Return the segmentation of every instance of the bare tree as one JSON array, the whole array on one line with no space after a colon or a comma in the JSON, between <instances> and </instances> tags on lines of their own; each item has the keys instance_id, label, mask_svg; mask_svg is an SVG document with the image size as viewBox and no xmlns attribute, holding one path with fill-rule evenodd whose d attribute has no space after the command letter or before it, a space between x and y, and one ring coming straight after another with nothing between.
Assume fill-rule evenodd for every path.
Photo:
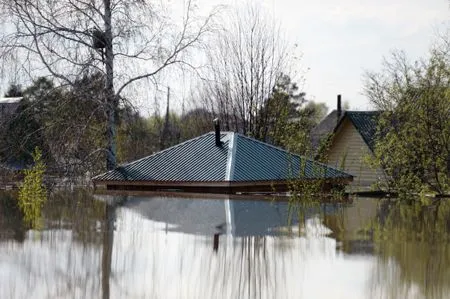
<instances>
[{"instance_id":1,"label":"bare tree","mask_svg":"<svg viewBox=\"0 0 450 299\"><path fill-rule=\"evenodd\" d=\"M13 63L20 66L15 69L33 78L44 75L56 78L59 84L72 86L77 79L88 73L99 72L104 75L105 83L102 98L102 106L107 120L106 131L106 165L108 170L116 167L116 114L121 96L135 83L141 80L155 80L155 75L172 65L179 65L190 68L196 67L189 63L189 49L200 45L201 39L210 31L216 11L205 17L195 16L195 9L190 0L186 1L181 24L177 24L172 21L166 7L155 2L142 0L1 0L0 5L3 29L0 35L0 57L6 66Z\"/></svg>"},{"instance_id":2,"label":"bare tree","mask_svg":"<svg viewBox=\"0 0 450 299\"><path fill-rule=\"evenodd\" d=\"M260 138L266 123L261 120L261 113L278 81L288 69L291 56L281 33L280 28L269 16L265 14L259 6L250 4L230 11L223 22L223 29L211 42L208 53L208 57L210 68L205 76L206 78L202 91L207 108L212 111L221 118L226 130L234 130Z\"/></svg>"}]
</instances>

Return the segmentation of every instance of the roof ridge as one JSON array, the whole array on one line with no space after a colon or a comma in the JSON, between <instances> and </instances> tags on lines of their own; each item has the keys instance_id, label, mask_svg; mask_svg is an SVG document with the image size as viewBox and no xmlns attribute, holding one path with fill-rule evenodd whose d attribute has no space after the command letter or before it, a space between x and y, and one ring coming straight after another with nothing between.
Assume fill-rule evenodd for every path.
<instances>
[{"instance_id":1,"label":"roof ridge","mask_svg":"<svg viewBox=\"0 0 450 299\"><path fill-rule=\"evenodd\" d=\"M344 112L344 113L355 114L372 114L381 113L384 111L382 110L369 110L365 111L351 110L347 110L345 111Z\"/></svg>"},{"instance_id":2,"label":"roof ridge","mask_svg":"<svg viewBox=\"0 0 450 299\"><path fill-rule=\"evenodd\" d=\"M284 152L293 156L296 156L307 161L319 164L320 165L337 171L345 175L349 175L351 176L352 175L343 171L321 162L312 159L302 155L292 153L280 147L275 146L270 144L242 134L240 133L234 133L236 134L247 139L256 143L259 143L265 146Z\"/></svg>"},{"instance_id":3,"label":"roof ridge","mask_svg":"<svg viewBox=\"0 0 450 299\"><path fill-rule=\"evenodd\" d=\"M235 165L236 156L237 140L237 133L233 132L231 132L231 136L228 147L227 164L225 178L226 181L231 181L234 179Z\"/></svg>"},{"instance_id":4,"label":"roof ridge","mask_svg":"<svg viewBox=\"0 0 450 299\"><path fill-rule=\"evenodd\" d=\"M384 112L383 110L376 110L372 111L345 111L344 114L351 115L358 115L358 114L360 115L367 114L365 115L370 114L368 115L380 114Z\"/></svg>"},{"instance_id":5,"label":"roof ridge","mask_svg":"<svg viewBox=\"0 0 450 299\"><path fill-rule=\"evenodd\" d=\"M96 179L97 177L104 176L114 171L119 168L129 166L148 158L158 156L158 155L166 152L172 149L177 148L181 146L200 139L205 137L214 133L215 132L211 131L209 132L204 134L185 141L170 147L141 158L137 160L125 163L118 166L113 169L101 174L94 177L91 179Z\"/></svg>"}]
</instances>

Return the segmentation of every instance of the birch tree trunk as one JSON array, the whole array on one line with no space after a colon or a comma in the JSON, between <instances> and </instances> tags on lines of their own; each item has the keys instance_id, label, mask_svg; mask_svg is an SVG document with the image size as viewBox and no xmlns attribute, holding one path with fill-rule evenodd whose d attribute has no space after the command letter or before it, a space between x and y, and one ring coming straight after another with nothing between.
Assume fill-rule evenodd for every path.
<instances>
[{"instance_id":1,"label":"birch tree trunk","mask_svg":"<svg viewBox=\"0 0 450 299\"><path fill-rule=\"evenodd\" d=\"M116 165L116 120L115 116L118 108L118 102L115 95L114 88L114 57L113 48L112 25L111 4L111 0L104 0L104 10L105 32L105 39L106 43L105 48L105 69L106 73L105 92L105 99L107 111L107 118L106 135L107 139L106 158L106 166L107 170L115 169Z\"/></svg>"}]
</instances>

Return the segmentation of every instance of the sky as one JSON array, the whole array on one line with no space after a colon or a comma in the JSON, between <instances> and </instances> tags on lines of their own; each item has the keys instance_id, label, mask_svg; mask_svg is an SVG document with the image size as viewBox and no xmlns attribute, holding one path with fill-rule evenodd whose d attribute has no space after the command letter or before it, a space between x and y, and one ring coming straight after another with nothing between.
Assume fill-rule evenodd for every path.
<instances>
[{"instance_id":1,"label":"sky","mask_svg":"<svg viewBox=\"0 0 450 299\"><path fill-rule=\"evenodd\" d=\"M412 61L427 55L430 45L437 40L438 35L446 32L450 35L450 0L338 0L319 0L315 1L297 0L260 0L255 2L262 4L281 25L285 32L288 42L292 45L297 44L301 55L300 65L296 66L298 74L304 74L303 90L307 93L307 99L326 103L330 110L335 108L337 94L342 94L343 101L348 101L351 110L373 110L363 93L363 75L365 71L381 71L383 57L387 57L393 50L404 50ZM233 5L240 1L198 0L197 5L205 8L217 3Z\"/></svg>"},{"instance_id":2,"label":"sky","mask_svg":"<svg viewBox=\"0 0 450 299\"><path fill-rule=\"evenodd\" d=\"M439 34L450 34L450 0L305 0L192 0L201 14L207 14L214 6L221 5L232 7L244 2L252 1L258 4L279 23L289 44L301 58L291 66L291 71L297 74L294 78L306 94L306 99L326 103L330 110L335 108L337 94L341 94L344 102L348 102L351 110L373 110L363 93L363 75L365 71L380 71L383 58L395 50L404 50L412 61L426 55L432 43L436 41ZM151 91L152 87L146 86L130 98L138 98L135 104L141 111L143 115L153 114L156 110L165 111L166 86L171 86L171 109L180 112L183 100L189 96L189 89L192 85L190 79L182 78L173 78L161 83L158 91ZM183 5L187 0L164 0L175 16L181 20ZM4 94L9 78L3 78L0 88Z\"/></svg>"}]
</instances>

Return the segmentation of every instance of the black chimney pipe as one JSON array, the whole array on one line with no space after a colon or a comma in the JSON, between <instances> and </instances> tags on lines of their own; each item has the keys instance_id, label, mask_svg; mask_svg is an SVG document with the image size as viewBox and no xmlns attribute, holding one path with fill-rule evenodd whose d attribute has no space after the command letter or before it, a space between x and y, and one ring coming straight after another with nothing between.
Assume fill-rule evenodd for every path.
<instances>
[{"instance_id":1,"label":"black chimney pipe","mask_svg":"<svg viewBox=\"0 0 450 299\"><path fill-rule=\"evenodd\" d=\"M216 146L220 147L222 144L222 142L220 140L220 122L218 118L216 118L212 121L214 122L215 134L215 142Z\"/></svg>"},{"instance_id":2,"label":"black chimney pipe","mask_svg":"<svg viewBox=\"0 0 450 299\"><path fill-rule=\"evenodd\" d=\"M341 117L342 113L341 99L341 95L339 93L337 96L337 120L339 121Z\"/></svg>"}]
</instances>

